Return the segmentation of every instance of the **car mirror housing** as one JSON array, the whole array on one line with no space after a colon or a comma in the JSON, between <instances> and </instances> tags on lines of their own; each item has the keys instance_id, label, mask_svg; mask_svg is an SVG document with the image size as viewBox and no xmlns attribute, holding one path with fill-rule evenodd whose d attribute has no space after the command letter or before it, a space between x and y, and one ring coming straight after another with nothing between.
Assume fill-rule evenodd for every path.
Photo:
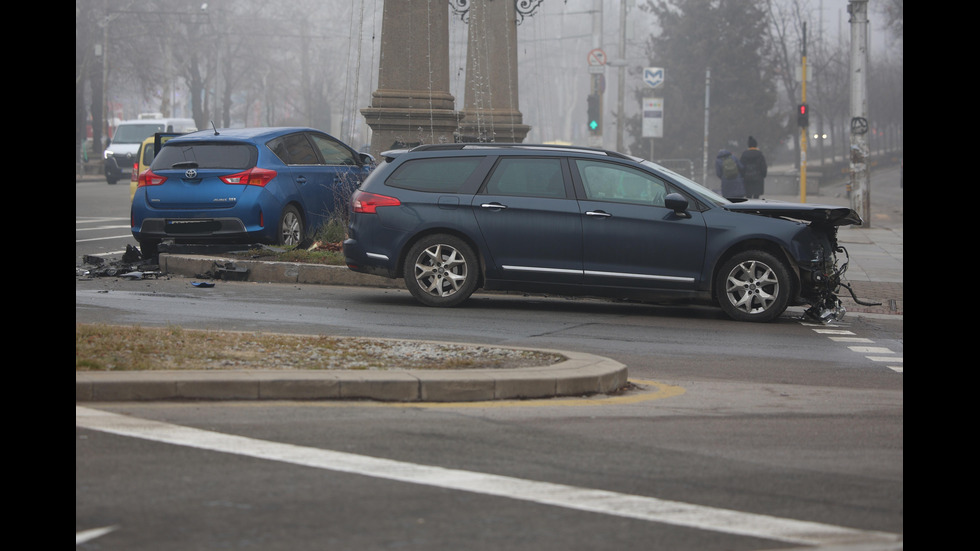
<instances>
[{"instance_id":1,"label":"car mirror housing","mask_svg":"<svg viewBox=\"0 0 980 551\"><path fill-rule=\"evenodd\" d=\"M689 204L686 198L677 192L666 195L665 200L665 206L668 208L673 210L677 215L687 217L691 216L687 212Z\"/></svg>"}]
</instances>

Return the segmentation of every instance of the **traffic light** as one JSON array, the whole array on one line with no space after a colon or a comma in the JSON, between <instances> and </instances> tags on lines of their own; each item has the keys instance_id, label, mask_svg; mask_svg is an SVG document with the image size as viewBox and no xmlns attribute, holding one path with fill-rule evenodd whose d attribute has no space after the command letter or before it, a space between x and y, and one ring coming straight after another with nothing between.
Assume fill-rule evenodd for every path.
<instances>
[{"instance_id":1,"label":"traffic light","mask_svg":"<svg viewBox=\"0 0 980 551\"><path fill-rule=\"evenodd\" d=\"M803 127L803 128L808 127L809 112L807 103L803 103L798 105L797 118L798 126Z\"/></svg>"},{"instance_id":2,"label":"traffic light","mask_svg":"<svg viewBox=\"0 0 980 551\"><path fill-rule=\"evenodd\" d=\"M589 131L593 134L598 134L601 130L600 105L600 98L598 94L590 94L587 99L588 107L588 125Z\"/></svg>"}]
</instances>

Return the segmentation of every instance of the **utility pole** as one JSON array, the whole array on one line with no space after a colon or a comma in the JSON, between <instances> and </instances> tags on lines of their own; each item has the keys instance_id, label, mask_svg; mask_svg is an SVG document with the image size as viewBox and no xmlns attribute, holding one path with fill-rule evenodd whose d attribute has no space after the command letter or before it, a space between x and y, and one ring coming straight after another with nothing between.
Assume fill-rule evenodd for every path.
<instances>
[{"instance_id":1,"label":"utility pole","mask_svg":"<svg viewBox=\"0 0 980 551\"><path fill-rule=\"evenodd\" d=\"M850 132L850 181L851 191L850 198L851 208L860 214L864 227L870 227L870 154L867 134L869 130L867 92L868 44L867 31L868 27L867 8L868 0L850 0L848 6L851 27L850 64L850 107L851 111Z\"/></svg>"},{"instance_id":2,"label":"utility pole","mask_svg":"<svg viewBox=\"0 0 980 551\"><path fill-rule=\"evenodd\" d=\"M616 152L625 152L623 137L624 131L624 103L625 81L625 71L626 57L625 53L626 31L626 0L621 0L620 5L620 17L619 21L620 31L618 79L617 90L618 102L617 111Z\"/></svg>"},{"instance_id":3,"label":"utility pole","mask_svg":"<svg viewBox=\"0 0 980 551\"><path fill-rule=\"evenodd\" d=\"M706 69L705 84L704 111L703 153L702 179L702 183L705 187L709 187L708 162L709 150L708 152L709 142L709 125L710 103L710 67Z\"/></svg>"}]
</instances>

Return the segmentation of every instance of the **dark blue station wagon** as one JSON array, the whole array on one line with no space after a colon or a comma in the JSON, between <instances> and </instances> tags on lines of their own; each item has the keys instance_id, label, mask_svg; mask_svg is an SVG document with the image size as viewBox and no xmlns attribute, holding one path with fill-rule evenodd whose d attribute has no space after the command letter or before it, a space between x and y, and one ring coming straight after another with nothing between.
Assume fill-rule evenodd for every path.
<instances>
[{"instance_id":1,"label":"dark blue station wagon","mask_svg":"<svg viewBox=\"0 0 980 551\"><path fill-rule=\"evenodd\" d=\"M350 270L403 279L416 300L428 306L456 306L479 288L655 301L713 302L735 320L770 321L781 315L789 305L811 305L808 313L825 319L845 314L837 295L846 262L838 263L837 226L862 223L860 217L850 208L766 201L731 201L657 164L614 152L585 148L516 144L443 144L383 153L384 161L352 196L350 223L343 251Z\"/></svg>"}]
</instances>

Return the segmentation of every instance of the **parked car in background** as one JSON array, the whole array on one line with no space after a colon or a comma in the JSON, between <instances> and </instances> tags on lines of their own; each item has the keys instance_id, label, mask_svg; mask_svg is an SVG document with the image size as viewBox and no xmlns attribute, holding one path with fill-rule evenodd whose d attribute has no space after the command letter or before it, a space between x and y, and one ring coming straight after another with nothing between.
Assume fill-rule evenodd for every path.
<instances>
[{"instance_id":1,"label":"parked car in background","mask_svg":"<svg viewBox=\"0 0 980 551\"><path fill-rule=\"evenodd\" d=\"M176 243L223 243L299 245L338 212L336 206L346 211L348 198L374 167L373 159L326 133L311 128L282 127L204 130L172 138L163 144L147 171L140 175L132 205L132 232L144 256L155 255L162 240L171 240Z\"/></svg>"},{"instance_id":2,"label":"parked car in background","mask_svg":"<svg viewBox=\"0 0 980 551\"><path fill-rule=\"evenodd\" d=\"M844 207L762 201L733 202L655 163L609 151L549 145L497 144L444 144L383 153L384 160L352 197L350 222L343 250L350 270L402 279L419 303L432 306L456 306L479 288L659 301L689 301L714 303L735 320L770 321L781 315L789 305L810 304L810 315L841 317L844 312L836 295L846 263L838 265L837 226L862 223L856 212Z\"/></svg>"},{"instance_id":3,"label":"parked car in background","mask_svg":"<svg viewBox=\"0 0 980 551\"><path fill-rule=\"evenodd\" d=\"M139 176L144 173L149 167L156 153L165 142L171 138L182 134L174 133L162 133L158 132L144 140L140 146L138 153L134 161L130 181L130 201L134 198L138 184Z\"/></svg>"},{"instance_id":4,"label":"parked car in background","mask_svg":"<svg viewBox=\"0 0 980 551\"><path fill-rule=\"evenodd\" d=\"M137 159L140 146L145 139L157 132L183 133L197 131L196 124L193 119L185 118L152 118L148 117L120 122L116 127L109 144L103 152L104 172L108 184L112 185L118 181L130 176L133 164Z\"/></svg>"}]
</instances>

